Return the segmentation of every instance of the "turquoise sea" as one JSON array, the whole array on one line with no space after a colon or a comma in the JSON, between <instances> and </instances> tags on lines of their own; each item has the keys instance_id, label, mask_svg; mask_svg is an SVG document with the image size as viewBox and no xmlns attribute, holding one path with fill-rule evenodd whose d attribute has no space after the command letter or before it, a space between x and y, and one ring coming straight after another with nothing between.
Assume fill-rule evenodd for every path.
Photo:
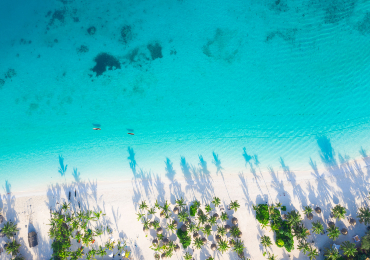
<instances>
[{"instance_id":1,"label":"turquoise sea","mask_svg":"<svg viewBox=\"0 0 370 260\"><path fill-rule=\"evenodd\" d=\"M277 170L287 165L301 178L309 176L312 169L309 163L311 159L325 172L322 154L329 154L341 162L367 156L366 150L370 150L370 80L370 5L368 1L352 0L307 0L215 1L169 0L147 1L142 0L110 1L62 0L36 1L0 1L0 174L1 186L11 187L12 191L30 191L44 188L47 184L73 180L124 181L133 178L132 163L145 174L166 175L166 162L170 159L177 174L181 176L181 157L194 166L205 161L211 174L215 174L220 161L225 175L247 170L245 162L252 158L265 172L270 166Z\"/></svg>"}]
</instances>

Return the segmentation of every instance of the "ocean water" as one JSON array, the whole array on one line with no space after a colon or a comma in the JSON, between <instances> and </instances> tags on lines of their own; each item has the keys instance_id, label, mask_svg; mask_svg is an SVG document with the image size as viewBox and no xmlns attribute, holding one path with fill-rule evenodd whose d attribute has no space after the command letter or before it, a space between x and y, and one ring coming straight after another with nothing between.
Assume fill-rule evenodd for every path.
<instances>
[{"instance_id":1,"label":"ocean water","mask_svg":"<svg viewBox=\"0 0 370 260\"><path fill-rule=\"evenodd\" d=\"M342 162L360 158L370 147L369 131L370 125L370 89L369 76L370 4L365 1L350 0L308 1L269 0L255 1L198 1L188 0L130 1L89 1L69 0L33 1L18 0L14 1L0 1L0 53L0 179L4 188L7 180L13 191L30 191L42 188L51 183L76 180L121 181L133 178L132 163L136 164L136 172L165 176L167 159L171 161L178 177L182 175L180 164L181 157L196 167L204 159L211 174L216 174L216 154L226 175L248 170L245 163L250 159L266 173L269 167L279 171L286 164L300 178L310 177L310 160L316 162L321 172L326 172L321 155L327 150ZM105 70L105 65L95 61L101 53L109 54L108 65L114 65L111 70ZM100 126L101 131L93 131L95 126ZM100 68L97 72L92 69L96 66Z\"/></svg>"}]
</instances>

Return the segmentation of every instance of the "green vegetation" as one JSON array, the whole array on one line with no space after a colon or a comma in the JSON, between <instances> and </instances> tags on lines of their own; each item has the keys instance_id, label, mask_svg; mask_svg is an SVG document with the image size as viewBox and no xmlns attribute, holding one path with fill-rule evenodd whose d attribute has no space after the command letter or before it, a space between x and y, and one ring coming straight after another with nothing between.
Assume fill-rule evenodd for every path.
<instances>
[{"instance_id":1,"label":"green vegetation","mask_svg":"<svg viewBox=\"0 0 370 260\"><path fill-rule=\"evenodd\" d=\"M192 255L190 253L186 252L185 256L184 254L184 259L187 260L191 260L192 259Z\"/></svg>"},{"instance_id":2,"label":"green vegetation","mask_svg":"<svg viewBox=\"0 0 370 260\"><path fill-rule=\"evenodd\" d=\"M227 221L229 218L226 212L222 212L220 218L222 221Z\"/></svg>"},{"instance_id":3,"label":"green vegetation","mask_svg":"<svg viewBox=\"0 0 370 260\"><path fill-rule=\"evenodd\" d=\"M186 203L184 203L184 199L181 197L180 199L176 200L176 205L180 208L178 209L182 209L185 205L186 207Z\"/></svg>"},{"instance_id":4,"label":"green vegetation","mask_svg":"<svg viewBox=\"0 0 370 260\"><path fill-rule=\"evenodd\" d=\"M366 225L368 225L370 222L370 209L368 208L360 208L357 216L360 220L362 222Z\"/></svg>"},{"instance_id":5,"label":"green vegetation","mask_svg":"<svg viewBox=\"0 0 370 260\"><path fill-rule=\"evenodd\" d=\"M340 232L338 228L339 227L333 226L332 226L327 229L328 231L328 237L333 240L335 240L340 236Z\"/></svg>"},{"instance_id":6,"label":"green vegetation","mask_svg":"<svg viewBox=\"0 0 370 260\"><path fill-rule=\"evenodd\" d=\"M10 242L9 242L5 249L7 253L13 255L11 256L16 256L19 252L19 250L20 244L14 240Z\"/></svg>"},{"instance_id":7,"label":"green vegetation","mask_svg":"<svg viewBox=\"0 0 370 260\"><path fill-rule=\"evenodd\" d=\"M332 210L333 216L338 219L341 220L339 219L344 219L345 217L346 212L345 208L339 205L336 205Z\"/></svg>"},{"instance_id":8,"label":"green vegetation","mask_svg":"<svg viewBox=\"0 0 370 260\"><path fill-rule=\"evenodd\" d=\"M220 241L218 243L218 249L221 253L222 254L227 251L230 247L228 244L227 240L223 240L221 238Z\"/></svg>"},{"instance_id":9,"label":"green vegetation","mask_svg":"<svg viewBox=\"0 0 370 260\"><path fill-rule=\"evenodd\" d=\"M222 226L218 226L217 228L217 232L221 237L226 235L226 231L224 227Z\"/></svg>"},{"instance_id":10,"label":"green vegetation","mask_svg":"<svg viewBox=\"0 0 370 260\"><path fill-rule=\"evenodd\" d=\"M355 244L348 241L344 241L341 246L342 251L343 249L343 254L348 257L354 257L357 253L356 245Z\"/></svg>"},{"instance_id":11,"label":"green vegetation","mask_svg":"<svg viewBox=\"0 0 370 260\"><path fill-rule=\"evenodd\" d=\"M217 207L221 204L221 200L217 197L214 197L212 203L213 203L215 207Z\"/></svg>"},{"instance_id":12,"label":"green vegetation","mask_svg":"<svg viewBox=\"0 0 370 260\"><path fill-rule=\"evenodd\" d=\"M337 249L333 247L329 248L325 248L325 251L324 256L327 258L325 259L332 260L336 260L340 258L341 257Z\"/></svg>"},{"instance_id":13,"label":"green vegetation","mask_svg":"<svg viewBox=\"0 0 370 260\"><path fill-rule=\"evenodd\" d=\"M315 222L312 222L312 229L313 233L318 234L322 234L324 232L324 228L322 223L319 220Z\"/></svg>"},{"instance_id":14,"label":"green vegetation","mask_svg":"<svg viewBox=\"0 0 370 260\"><path fill-rule=\"evenodd\" d=\"M203 240L199 237L195 239L193 244L196 249L201 249L204 244Z\"/></svg>"},{"instance_id":15,"label":"green vegetation","mask_svg":"<svg viewBox=\"0 0 370 260\"><path fill-rule=\"evenodd\" d=\"M253 208L256 212L256 219L260 222L262 227L266 227L268 225L269 221L269 214L268 205L264 204L260 204L256 206L253 205Z\"/></svg>"},{"instance_id":16,"label":"green vegetation","mask_svg":"<svg viewBox=\"0 0 370 260\"><path fill-rule=\"evenodd\" d=\"M185 232L180 229L177 230L177 235L184 249L186 249L191 243L191 237L189 236L187 231L185 231Z\"/></svg>"},{"instance_id":17,"label":"green vegetation","mask_svg":"<svg viewBox=\"0 0 370 260\"><path fill-rule=\"evenodd\" d=\"M287 213L287 220L288 224L291 224L289 225L294 226L300 223L302 219L301 220L301 216L297 211L293 210L293 211Z\"/></svg>"},{"instance_id":18,"label":"green vegetation","mask_svg":"<svg viewBox=\"0 0 370 260\"><path fill-rule=\"evenodd\" d=\"M196 216L197 208L195 205L191 205L190 208L190 216Z\"/></svg>"},{"instance_id":19,"label":"green vegetation","mask_svg":"<svg viewBox=\"0 0 370 260\"><path fill-rule=\"evenodd\" d=\"M244 243L240 240L237 239L233 244L233 251L234 251L239 255L241 255L243 252L245 248Z\"/></svg>"},{"instance_id":20,"label":"green vegetation","mask_svg":"<svg viewBox=\"0 0 370 260\"><path fill-rule=\"evenodd\" d=\"M2 234L3 234L9 239L13 237L17 233L19 229L17 229L17 225L12 222L13 221L7 221L9 222L5 223L2 229Z\"/></svg>"},{"instance_id":21,"label":"green vegetation","mask_svg":"<svg viewBox=\"0 0 370 260\"><path fill-rule=\"evenodd\" d=\"M261 243L266 250L268 246L269 248L272 244L270 237L269 237L265 235L261 237Z\"/></svg>"},{"instance_id":22,"label":"green vegetation","mask_svg":"<svg viewBox=\"0 0 370 260\"><path fill-rule=\"evenodd\" d=\"M87 227L91 225L90 221L98 221L103 214L101 212L94 212L89 210L85 212L80 211L79 213L69 212L69 204L64 203L59 212L53 212L50 222L49 236L52 241L52 246L53 252L52 259L57 260L70 258L74 259L84 258L84 247L81 247L75 251L70 250L72 239L76 239L77 243L81 243L87 247L91 246L95 241L95 236L101 235L102 233L101 229L92 230ZM86 259L93 259L95 255L102 256L106 254L106 249L99 245L99 250L90 250L86 255ZM114 249L114 243L110 242L106 244L107 249ZM142 208L147 208L145 201L141 205Z\"/></svg>"},{"instance_id":23,"label":"green vegetation","mask_svg":"<svg viewBox=\"0 0 370 260\"><path fill-rule=\"evenodd\" d=\"M316 259L316 258L319 254L317 250L318 249L313 249L311 246L307 255L308 256L310 260Z\"/></svg>"},{"instance_id":24,"label":"green vegetation","mask_svg":"<svg viewBox=\"0 0 370 260\"><path fill-rule=\"evenodd\" d=\"M313 212L313 210L310 206L306 206L305 205L304 210L305 215L308 215Z\"/></svg>"},{"instance_id":25,"label":"green vegetation","mask_svg":"<svg viewBox=\"0 0 370 260\"><path fill-rule=\"evenodd\" d=\"M232 228L231 226L230 234L234 237L238 237L241 232L238 226L233 226Z\"/></svg>"},{"instance_id":26,"label":"green vegetation","mask_svg":"<svg viewBox=\"0 0 370 260\"><path fill-rule=\"evenodd\" d=\"M277 232L276 230L276 238L277 242L280 238L284 243L284 245L283 245L288 252L291 252L292 249L294 249L294 245L293 236L291 231L291 227L289 223L286 221L282 221L281 219L281 226ZM279 247L283 247L281 246L277 244L278 246Z\"/></svg>"},{"instance_id":27,"label":"green vegetation","mask_svg":"<svg viewBox=\"0 0 370 260\"><path fill-rule=\"evenodd\" d=\"M210 205L208 203L205 208L206 212L208 213L212 211L212 209Z\"/></svg>"},{"instance_id":28,"label":"green vegetation","mask_svg":"<svg viewBox=\"0 0 370 260\"><path fill-rule=\"evenodd\" d=\"M236 212L239 207L240 209L240 206L237 201L236 199L235 201L231 201L230 205L230 209L235 211Z\"/></svg>"}]
</instances>

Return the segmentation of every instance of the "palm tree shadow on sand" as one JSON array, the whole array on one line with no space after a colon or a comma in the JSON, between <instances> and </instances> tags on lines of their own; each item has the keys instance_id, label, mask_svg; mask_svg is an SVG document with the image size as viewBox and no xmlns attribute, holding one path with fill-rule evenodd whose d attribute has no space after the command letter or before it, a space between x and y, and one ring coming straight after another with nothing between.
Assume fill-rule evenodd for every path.
<instances>
[{"instance_id":1,"label":"palm tree shadow on sand","mask_svg":"<svg viewBox=\"0 0 370 260\"><path fill-rule=\"evenodd\" d=\"M228 189L226 185L224 177L223 172L222 173L223 167L221 166L221 162L218 156L219 155L214 152L213 151L213 156L214 160L212 161L214 165L215 165L217 169L216 174L220 173L223 180L224 185L228 195L229 199L230 201L231 199L231 197L230 197Z\"/></svg>"},{"instance_id":2,"label":"palm tree shadow on sand","mask_svg":"<svg viewBox=\"0 0 370 260\"><path fill-rule=\"evenodd\" d=\"M173 164L169 158L166 158L165 165L166 165L165 169L166 173L166 176L170 181L171 182L169 186L170 190L171 197L170 199L171 203L175 203L177 199L178 199L185 196L184 192L182 191L181 184L175 179L176 173L176 172L173 167Z\"/></svg>"}]
</instances>

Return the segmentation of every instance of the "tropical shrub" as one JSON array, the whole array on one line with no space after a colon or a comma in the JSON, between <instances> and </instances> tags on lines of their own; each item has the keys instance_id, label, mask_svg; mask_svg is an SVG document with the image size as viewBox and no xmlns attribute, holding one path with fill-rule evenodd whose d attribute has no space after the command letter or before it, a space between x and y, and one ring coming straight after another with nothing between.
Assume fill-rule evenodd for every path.
<instances>
[{"instance_id":1,"label":"tropical shrub","mask_svg":"<svg viewBox=\"0 0 370 260\"><path fill-rule=\"evenodd\" d=\"M343 249L343 254L348 257L354 257L357 253L356 245L355 244L348 241L344 241L341 246L342 251Z\"/></svg>"},{"instance_id":2,"label":"tropical shrub","mask_svg":"<svg viewBox=\"0 0 370 260\"><path fill-rule=\"evenodd\" d=\"M189 236L187 231L185 231L185 232L180 229L177 230L177 235L184 249L186 249L191 243L191 237Z\"/></svg>"},{"instance_id":3,"label":"tropical shrub","mask_svg":"<svg viewBox=\"0 0 370 260\"><path fill-rule=\"evenodd\" d=\"M278 246L279 247L283 247L284 245L284 241L281 239L277 239L276 243Z\"/></svg>"},{"instance_id":4,"label":"tropical shrub","mask_svg":"<svg viewBox=\"0 0 370 260\"><path fill-rule=\"evenodd\" d=\"M281 209L282 211L286 211L286 206L282 206Z\"/></svg>"},{"instance_id":5,"label":"tropical shrub","mask_svg":"<svg viewBox=\"0 0 370 260\"><path fill-rule=\"evenodd\" d=\"M327 230L328 230L328 237L333 240L337 239L340 235L340 231L339 231L338 227L334 226L330 226Z\"/></svg>"},{"instance_id":6,"label":"tropical shrub","mask_svg":"<svg viewBox=\"0 0 370 260\"><path fill-rule=\"evenodd\" d=\"M9 239L14 236L16 232L18 232L19 229L17 229L17 225L12 222L13 221L9 221L5 223L2 229L1 233L3 234Z\"/></svg>"},{"instance_id":7,"label":"tropical shrub","mask_svg":"<svg viewBox=\"0 0 370 260\"><path fill-rule=\"evenodd\" d=\"M268 205L264 204L260 204L256 206L253 206L254 210L256 210L256 219L260 222L262 226L267 226L269 222L269 214Z\"/></svg>"},{"instance_id":8,"label":"tropical shrub","mask_svg":"<svg viewBox=\"0 0 370 260\"><path fill-rule=\"evenodd\" d=\"M281 221L281 226L279 230L277 231L276 232L276 241L280 240L279 239L283 240L285 249L289 252L291 252L292 249L294 249L294 243L293 236L291 230L291 226L286 222L288 221ZM282 247L278 245L279 244L276 244L280 247Z\"/></svg>"},{"instance_id":9,"label":"tropical shrub","mask_svg":"<svg viewBox=\"0 0 370 260\"><path fill-rule=\"evenodd\" d=\"M195 205L191 205L190 208L190 216L195 216L197 211L197 206Z\"/></svg>"},{"instance_id":10,"label":"tropical shrub","mask_svg":"<svg viewBox=\"0 0 370 260\"><path fill-rule=\"evenodd\" d=\"M315 221L317 222L312 222L312 230L315 234L319 234L323 233L324 229L323 224L319 221Z\"/></svg>"}]
</instances>

